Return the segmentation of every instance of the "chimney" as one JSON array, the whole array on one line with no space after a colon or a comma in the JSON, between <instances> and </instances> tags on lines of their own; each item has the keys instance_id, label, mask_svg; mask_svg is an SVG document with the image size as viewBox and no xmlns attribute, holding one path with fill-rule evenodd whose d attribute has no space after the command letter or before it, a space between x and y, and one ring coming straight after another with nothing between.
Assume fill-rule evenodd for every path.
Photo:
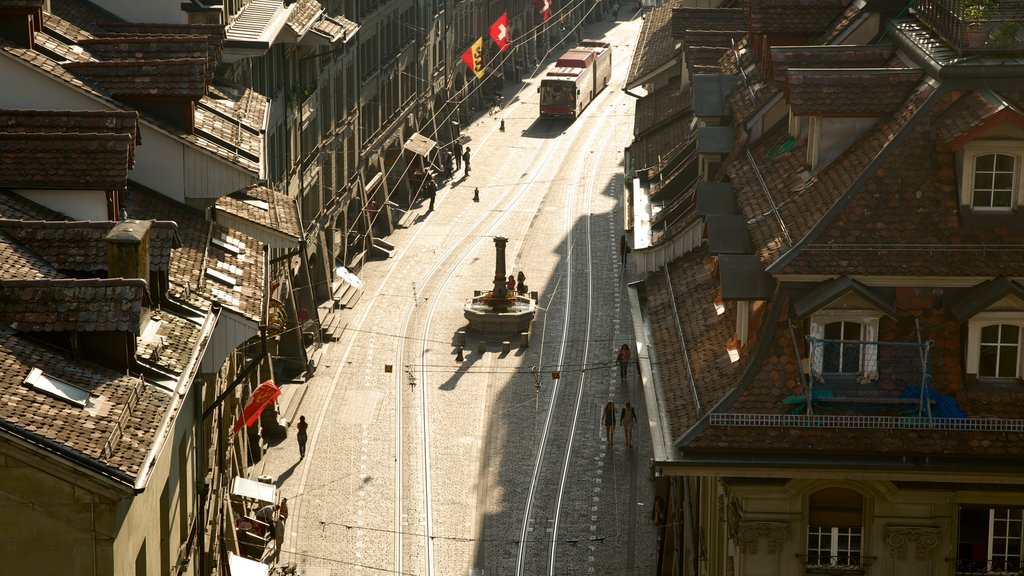
<instances>
[{"instance_id":1,"label":"chimney","mask_svg":"<svg viewBox=\"0 0 1024 576\"><path fill-rule=\"evenodd\" d=\"M108 278L138 278L150 282L150 272L149 231L151 227L151 221L145 220L127 220L116 223L112 229L105 238L107 245L107 270Z\"/></svg>"}]
</instances>

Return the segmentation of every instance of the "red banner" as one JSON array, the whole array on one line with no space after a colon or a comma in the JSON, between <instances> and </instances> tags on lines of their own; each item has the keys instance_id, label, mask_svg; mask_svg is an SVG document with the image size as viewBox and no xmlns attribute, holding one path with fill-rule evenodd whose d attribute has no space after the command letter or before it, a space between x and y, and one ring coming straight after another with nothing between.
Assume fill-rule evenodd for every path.
<instances>
[{"instance_id":1,"label":"red banner","mask_svg":"<svg viewBox=\"0 0 1024 576\"><path fill-rule=\"evenodd\" d=\"M276 386L272 380L267 380L260 384L252 393L248 401L243 410L242 414L232 427L231 433L235 433L241 428L251 426L258 418L266 406L278 398L281 394L281 390Z\"/></svg>"},{"instance_id":2,"label":"red banner","mask_svg":"<svg viewBox=\"0 0 1024 576\"><path fill-rule=\"evenodd\" d=\"M505 51L509 44L510 38L508 27L507 12L501 15L489 28L489 34L499 49L499 51Z\"/></svg>"}]
</instances>

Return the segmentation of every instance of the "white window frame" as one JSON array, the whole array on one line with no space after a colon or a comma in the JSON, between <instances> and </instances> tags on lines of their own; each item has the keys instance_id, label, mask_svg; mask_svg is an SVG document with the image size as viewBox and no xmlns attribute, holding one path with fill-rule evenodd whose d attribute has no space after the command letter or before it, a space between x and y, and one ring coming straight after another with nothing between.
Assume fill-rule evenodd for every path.
<instances>
[{"instance_id":1,"label":"white window frame","mask_svg":"<svg viewBox=\"0 0 1024 576\"><path fill-rule=\"evenodd\" d=\"M863 565L864 551L864 531L863 527L808 526L807 536L808 540L808 547L806 551L808 559L807 568L858 568ZM819 563L811 563L812 551L810 547L810 538L813 534L819 537L828 535L830 547L828 551L829 563L825 564ZM841 531L848 541L852 540L855 535L859 542L859 546L856 550L848 547L842 550L839 545ZM856 563L841 564L836 560L841 556L845 556L849 559L856 558ZM814 556L819 556L821 552L826 552L823 548L814 549Z\"/></svg>"},{"instance_id":2,"label":"white window frame","mask_svg":"<svg viewBox=\"0 0 1024 576\"><path fill-rule=\"evenodd\" d=\"M995 311L991 312L980 312L968 320L967 373L978 376L980 360L981 336L982 327L998 324L1018 326L1021 330L1021 341L1018 348L1017 372L1013 378L1021 378L1024 371L1024 311L1019 312L1007 311ZM1003 380L1000 378L984 377L985 380Z\"/></svg>"},{"instance_id":3,"label":"white window frame","mask_svg":"<svg viewBox=\"0 0 1024 576\"><path fill-rule=\"evenodd\" d=\"M1001 213L1015 210L1022 204L1021 167L1024 156L1024 141L1004 140L973 141L964 146L962 159L961 196L961 204L974 212L986 213ZM1009 207L974 207L974 183L976 159L980 156L988 154L999 154L1009 156L1014 159L1014 172L1011 198Z\"/></svg>"},{"instance_id":4,"label":"white window frame","mask_svg":"<svg viewBox=\"0 0 1024 576\"><path fill-rule=\"evenodd\" d=\"M823 339L825 326L834 322L856 322L862 325L860 341L878 341L879 323L882 313L876 310L825 310L813 315L810 322L810 335L814 338ZM875 343L864 346L861 362L861 369L860 376L864 379L869 381L878 379L878 347ZM817 369L815 376L822 378L821 368L823 364L822 346L812 347L811 354L811 365Z\"/></svg>"}]
</instances>

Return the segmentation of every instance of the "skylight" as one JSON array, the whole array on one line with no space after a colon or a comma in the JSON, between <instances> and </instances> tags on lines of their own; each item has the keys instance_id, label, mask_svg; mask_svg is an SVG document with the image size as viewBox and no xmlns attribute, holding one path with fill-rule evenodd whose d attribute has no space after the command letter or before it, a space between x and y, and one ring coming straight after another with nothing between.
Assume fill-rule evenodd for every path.
<instances>
[{"instance_id":1,"label":"skylight","mask_svg":"<svg viewBox=\"0 0 1024 576\"><path fill-rule=\"evenodd\" d=\"M241 201L246 204L265 211L269 211L269 203L265 201L251 198L246 199Z\"/></svg>"},{"instance_id":2,"label":"skylight","mask_svg":"<svg viewBox=\"0 0 1024 576\"><path fill-rule=\"evenodd\" d=\"M44 373L41 369L33 368L24 381L29 386L38 391L50 396L82 407L86 406L87 401L90 396L90 392L66 382Z\"/></svg>"},{"instance_id":3,"label":"skylight","mask_svg":"<svg viewBox=\"0 0 1024 576\"><path fill-rule=\"evenodd\" d=\"M230 253L236 254L241 254L242 248L235 243L230 241L231 239L225 236L217 238L212 238L211 243Z\"/></svg>"}]
</instances>

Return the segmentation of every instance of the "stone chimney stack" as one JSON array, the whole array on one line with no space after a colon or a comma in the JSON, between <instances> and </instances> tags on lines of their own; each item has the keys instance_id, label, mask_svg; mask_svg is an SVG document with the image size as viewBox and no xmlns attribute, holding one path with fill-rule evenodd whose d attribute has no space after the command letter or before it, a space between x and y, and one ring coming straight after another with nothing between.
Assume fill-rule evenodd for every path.
<instances>
[{"instance_id":1,"label":"stone chimney stack","mask_svg":"<svg viewBox=\"0 0 1024 576\"><path fill-rule=\"evenodd\" d=\"M109 278L139 278L144 280L148 283L150 279L150 262L149 233L151 226L151 221L145 220L125 220L117 223L105 238L107 245L107 272Z\"/></svg>"}]
</instances>

